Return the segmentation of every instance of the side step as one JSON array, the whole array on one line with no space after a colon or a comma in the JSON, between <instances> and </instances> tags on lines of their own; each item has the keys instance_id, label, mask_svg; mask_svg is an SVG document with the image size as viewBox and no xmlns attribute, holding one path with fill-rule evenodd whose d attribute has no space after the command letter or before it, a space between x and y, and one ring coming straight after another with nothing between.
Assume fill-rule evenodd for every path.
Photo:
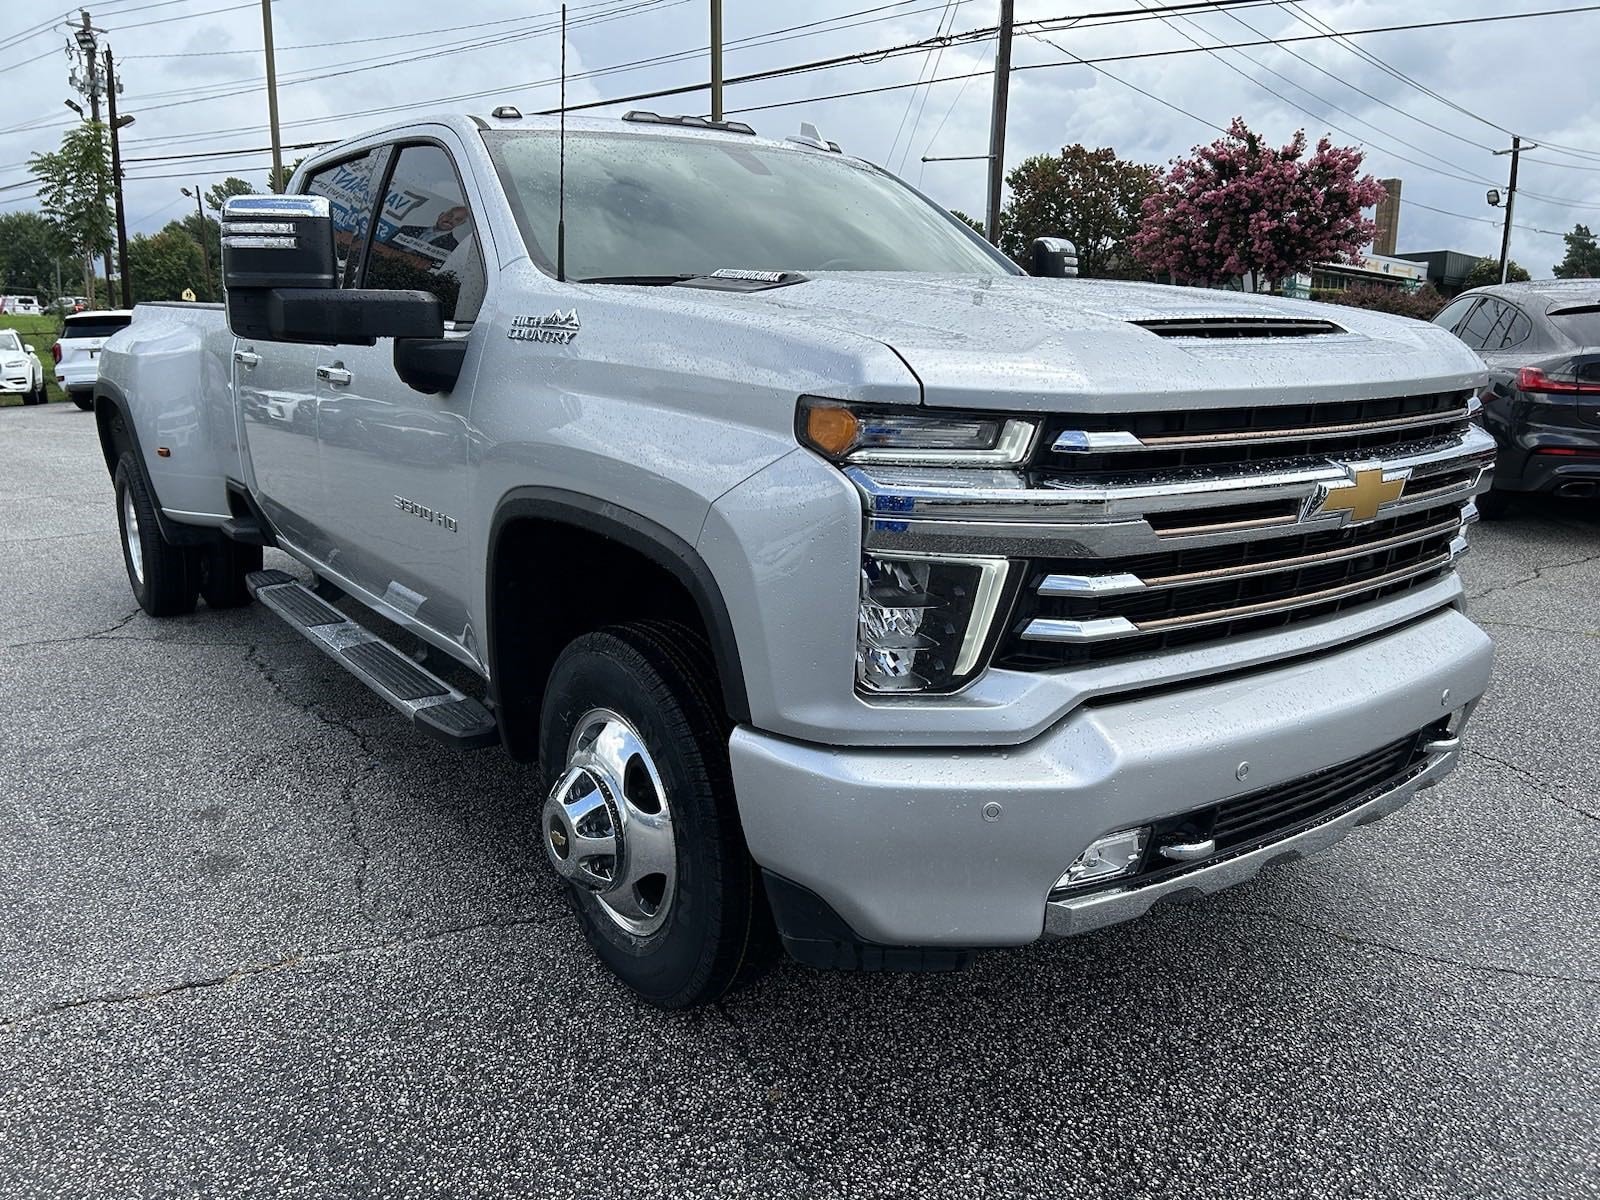
<instances>
[{"instance_id":1,"label":"side step","mask_svg":"<svg viewBox=\"0 0 1600 1200\"><path fill-rule=\"evenodd\" d=\"M458 691L323 600L289 573L271 569L250 573L246 583L252 595L411 720L419 731L455 749L477 749L496 743L500 739L494 717L482 703Z\"/></svg>"}]
</instances>

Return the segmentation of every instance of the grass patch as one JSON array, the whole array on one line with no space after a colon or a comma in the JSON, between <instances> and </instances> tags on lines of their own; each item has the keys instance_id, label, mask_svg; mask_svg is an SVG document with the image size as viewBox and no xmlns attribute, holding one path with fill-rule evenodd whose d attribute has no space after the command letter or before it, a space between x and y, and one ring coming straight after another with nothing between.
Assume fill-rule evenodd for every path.
<instances>
[{"instance_id":1,"label":"grass patch","mask_svg":"<svg viewBox=\"0 0 1600 1200\"><path fill-rule=\"evenodd\" d=\"M30 315L0 314L0 329L16 329L24 342L35 350L44 369L47 396L50 401L63 401L67 399L66 394L55 381L55 369L51 348L59 336L62 322L60 317L55 315ZM21 405L21 396L0 396L0 406Z\"/></svg>"}]
</instances>

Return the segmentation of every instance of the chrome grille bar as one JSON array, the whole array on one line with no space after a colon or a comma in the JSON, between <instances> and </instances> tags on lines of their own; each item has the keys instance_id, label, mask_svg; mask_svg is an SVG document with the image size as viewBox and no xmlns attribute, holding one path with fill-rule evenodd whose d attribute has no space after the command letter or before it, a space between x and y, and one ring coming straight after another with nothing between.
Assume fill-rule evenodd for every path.
<instances>
[{"instance_id":1,"label":"chrome grille bar","mask_svg":"<svg viewBox=\"0 0 1600 1200\"><path fill-rule=\"evenodd\" d=\"M1429 574L1449 566L1466 551L1466 539L1458 534L1447 550L1422 562L1369 578L1276 600L1239 605L1198 613L1134 622L1119 616L1078 621L1049 618L1035 618L1022 630L1021 638L1026 641L1080 643L1104 641L1220 623L1243 618L1284 612L1325 602L1345 599Z\"/></svg>"},{"instance_id":2,"label":"chrome grille bar","mask_svg":"<svg viewBox=\"0 0 1600 1200\"><path fill-rule=\"evenodd\" d=\"M1039 595L1049 597L1088 598L1137 592L1260 575L1360 558L1370 554L1420 542L1460 529L1464 522L1463 517L1452 517L1417 530L1323 552L1293 556L1260 562L1146 578L1128 573L1083 576L1079 575L1053 574L1046 576L1036 589Z\"/></svg>"},{"instance_id":3,"label":"chrome grille bar","mask_svg":"<svg viewBox=\"0 0 1600 1200\"><path fill-rule=\"evenodd\" d=\"M1244 430L1202 434L1175 434L1140 437L1125 431L1104 432L1068 430L1059 434L1050 448L1056 453L1101 452L1134 452L1152 450L1220 449L1251 446L1277 441L1300 442L1440 426L1467 421L1473 411L1471 404L1445 411L1363 422L1257 430Z\"/></svg>"}]
</instances>

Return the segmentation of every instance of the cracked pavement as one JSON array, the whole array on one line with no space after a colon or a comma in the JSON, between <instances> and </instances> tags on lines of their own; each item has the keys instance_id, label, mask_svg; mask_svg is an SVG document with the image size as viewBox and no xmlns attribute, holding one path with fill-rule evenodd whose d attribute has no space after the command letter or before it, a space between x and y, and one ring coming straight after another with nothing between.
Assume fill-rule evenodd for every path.
<instances>
[{"instance_id":1,"label":"cracked pavement","mask_svg":"<svg viewBox=\"0 0 1600 1200\"><path fill-rule=\"evenodd\" d=\"M1473 612L1498 641L1496 681L1471 730L1471 754L1445 783L1338 848L1202 902L1071 942L989 955L961 976L831 976L788 966L706 1012L669 1016L634 1002L592 962L533 842L537 774L492 750L461 756L416 738L389 709L258 606L156 623L133 611L91 417L60 404L0 411L0 595L0 1196L855 1196L1600 1197L1600 743L1600 509L1545 505L1476 531L1464 568Z\"/></svg>"}]
</instances>

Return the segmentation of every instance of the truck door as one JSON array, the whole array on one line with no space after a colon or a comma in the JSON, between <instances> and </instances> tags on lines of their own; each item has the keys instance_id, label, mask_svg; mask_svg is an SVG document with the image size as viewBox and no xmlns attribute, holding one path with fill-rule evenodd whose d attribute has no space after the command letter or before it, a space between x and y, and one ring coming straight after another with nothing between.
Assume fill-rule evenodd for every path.
<instances>
[{"instance_id":1,"label":"truck door","mask_svg":"<svg viewBox=\"0 0 1600 1200\"><path fill-rule=\"evenodd\" d=\"M280 533L318 559L328 555L327 501L319 457L316 375L321 349L314 346L240 339L235 343L233 371L240 407L241 435L253 475L252 488L266 515ZM340 284L349 287L372 211L377 171L381 170L382 151L370 150L317 171L302 190L329 198Z\"/></svg>"},{"instance_id":2,"label":"truck door","mask_svg":"<svg viewBox=\"0 0 1600 1200\"><path fill-rule=\"evenodd\" d=\"M315 368L321 468L333 570L411 618L476 654L468 622L469 546L481 543L486 531L463 531L468 493L470 379L475 357L471 350L458 387L451 394L420 394L399 379L393 367L393 339L380 339L373 347L343 346L323 348ZM393 163L362 270L361 287L425 290L440 297L448 337L468 338L485 292L484 262L470 204L450 154L435 142L402 145L393 151Z\"/></svg>"}]
</instances>

